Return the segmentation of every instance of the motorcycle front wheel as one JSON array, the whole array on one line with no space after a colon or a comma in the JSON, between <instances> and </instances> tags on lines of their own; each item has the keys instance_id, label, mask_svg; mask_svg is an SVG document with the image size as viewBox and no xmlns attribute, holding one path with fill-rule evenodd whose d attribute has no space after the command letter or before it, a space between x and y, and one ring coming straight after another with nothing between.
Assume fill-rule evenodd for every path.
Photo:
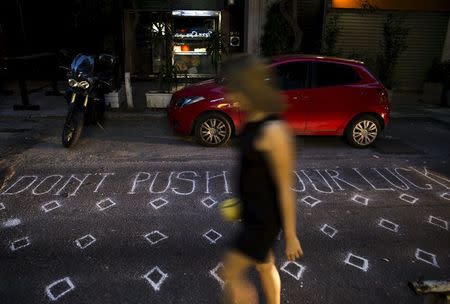
<instances>
[{"instance_id":1,"label":"motorcycle front wheel","mask_svg":"<svg viewBox=\"0 0 450 304\"><path fill-rule=\"evenodd\" d=\"M75 144L80 137L84 123L84 114L76 105L71 105L68 112L64 126L62 136L62 143L64 147L69 148Z\"/></svg>"}]
</instances>

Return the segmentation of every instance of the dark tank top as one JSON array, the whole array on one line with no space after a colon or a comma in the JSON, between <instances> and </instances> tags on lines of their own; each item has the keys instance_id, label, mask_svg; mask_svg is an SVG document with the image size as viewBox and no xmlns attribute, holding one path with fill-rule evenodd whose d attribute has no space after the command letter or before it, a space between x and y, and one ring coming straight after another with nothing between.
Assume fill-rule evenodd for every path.
<instances>
[{"instance_id":1,"label":"dark tank top","mask_svg":"<svg viewBox=\"0 0 450 304\"><path fill-rule=\"evenodd\" d=\"M240 196L243 206L243 220L244 224L255 226L263 225L266 226L280 226L280 215L278 201L278 193L268 161L268 155L264 152L260 151L255 148L255 143L258 137L262 134L262 130L267 122L280 120L278 116L272 115L260 121L252 122L248 122L244 127L240 135L240 143L241 161L239 186Z\"/></svg>"}]
</instances>

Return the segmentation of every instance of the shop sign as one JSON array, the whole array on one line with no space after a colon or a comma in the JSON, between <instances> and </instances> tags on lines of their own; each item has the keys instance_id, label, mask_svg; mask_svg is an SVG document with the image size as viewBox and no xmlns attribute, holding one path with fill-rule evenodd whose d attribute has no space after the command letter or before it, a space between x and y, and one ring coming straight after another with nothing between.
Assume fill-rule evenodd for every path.
<instances>
[{"instance_id":1,"label":"shop sign","mask_svg":"<svg viewBox=\"0 0 450 304\"><path fill-rule=\"evenodd\" d=\"M176 38L209 38L213 32L210 30L207 32L200 33L196 31L193 31L189 33L175 33L174 36Z\"/></svg>"}]
</instances>

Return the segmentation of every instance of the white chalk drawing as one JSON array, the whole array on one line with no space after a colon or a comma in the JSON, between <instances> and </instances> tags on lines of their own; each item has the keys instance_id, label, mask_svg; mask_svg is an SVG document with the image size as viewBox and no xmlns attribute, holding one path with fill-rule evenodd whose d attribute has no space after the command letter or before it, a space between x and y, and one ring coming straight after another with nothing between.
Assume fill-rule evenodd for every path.
<instances>
[{"instance_id":1,"label":"white chalk drawing","mask_svg":"<svg viewBox=\"0 0 450 304\"><path fill-rule=\"evenodd\" d=\"M301 279L305 270L305 267L302 265L294 261L288 261L284 263L280 269L282 271L288 274L292 277L296 279L297 281Z\"/></svg>"},{"instance_id":2,"label":"white chalk drawing","mask_svg":"<svg viewBox=\"0 0 450 304\"><path fill-rule=\"evenodd\" d=\"M327 224L325 224L321 227L320 231L331 238L335 238L333 237L337 234L338 230Z\"/></svg>"},{"instance_id":3,"label":"white chalk drawing","mask_svg":"<svg viewBox=\"0 0 450 304\"><path fill-rule=\"evenodd\" d=\"M138 172L135 176L131 190L127 193L130 194L135 194L136 192L136 188L137 188L139 183L141 183L150 179L151 175L150 173L146 172ZM145 175L145 177L141 177L141 175Z\"/></svg>"},{"instance_id":4,"label":"white chalk drawing","mask_svg":"<svg viewBox=\"0 0 450 304\"><path fill-rule=\"evenodd\" d=\"M418 260L422 261L435 267L439 268L438 261L437 263L436 255L432 253L427 252L421 249L418 248L416 249L415 258Z\"/></svg>"},{"instance_id":5,"label":"white chalk drawing","mask_svg":"<svg viewBox=\"0 0 450 304\"><path fill-rule=\"evenodd\" d=\"M63 176L61 175L52 175L45 177L41 182L37 184L32 191L32 194L35 195L41 195L46 194L52 191L57 184L63 179ZM45 191L38 192L37 189L42 185L49 179L53 178L56 177L57 179L58 180L54 181L52 185L47 189L45 189Z\"/></svg>"},{"instance_id":6,"label":"white chalk drawing","mask_svg":"<svg viewBox=\"0 0 450 304\"><path fill-rule=\"evenodd\" d=\"M359 176L363 178L363 180L369 184L374 190L379 191L396 191L392 188L379 188L374 185L367 177L360 172L358 168L353 168L353 172L354 170Z\"/></svg>"},{"instance_id":7,"label":"white chalk drawing","mask_svg":"<svg viewBox=\"0 0 450 304\"><path fill-rule=\"evenodd\" d=\"M214 269L210 270L210 273L214 279L218 281L222 289L224 289L225 285L225 281L221 278L218 272L219 272L219 269L223 269L224 267L223 263L219 263Z\"/></svg>"},{"instance_id":8,"label":"white chalk drawing","mask_svg":"<svg viewBox=\"0 0 450 304\"><path fill-rule=\"evenodd\" d=\"M312 179L306 172L306 170L300 170L306 177L309 181L310 183L316 191L322 193L326 193L331 194L329 193L334 193L334 191L332 187L327 180L322 174L320 171L321 170L315 170L325 183L327 185L328 189L329 190L323 190L319 189Z\"/></svg>"},{"instance_id":9,"label":"white chalk drawing","mask_svg":"<svg viewBox=\"0 0 450 304\"><path fill-rule=\"evenodd\" d=\"M292 191L297 192L304 192L306 190L306 186L305 184L299 175L297 171L293 171L295 175L297 178L297 179L301 185L301 189L292 188L291 187Z\"/></svg>"},{"instance_id":10,"label":"white chalk drawing","mask_svg":"<svg viewBox=\"0 0 450 304\"><path fill-rule=\"evenodd\" d=\"M74 190L70 193L69 192L68 196L74 196L76 195L78 191L85 182L89 176L93 175L89 173L84 175L84 178L78 178L76 175L72 174L66 182L56 193L56 195L61 195L62 191L66 189L66 188L71 182L73 179L78 184Z\"/></svg>"},{"instance_id":11,"label":"white chalk drawing","mask_svg":"<svg viewBox=\"0 0 450 304\"><path fill-rule=\"evenodd\" d=\"M386 219L382 218L381 218L378 223L378 227L379 226L383 228L391 231L397 233L399 229L399 225Z\"/></svg>"},{"instance_id":12,"label":"white chalk drawing","mask_svg":"<svg viewBox=\"0 0 450 304\"><path fill-rule=\"evenodd\" d=\"M222 171L222 174L221 174L214 176L210 176L210 172L208 171L206 171L206 189L205 193L208 194L210 194L210 188L209 186L210 180L217 178L223 177L224 185L224 190L226 190L222 193L230 194L231 193L229 187L227 179L227 171Z\"/></svg>"},{"instance_id":13,"label":"white chalk drawing","mask_svg":"<svg viewBox=\"0 0 450 304\"><path fill-rule=\"evenodd\" d=\"M322 201L318 199L311 196L307 196L303 198L302 197L301 201L310 207L314 207L320 203L322 202Z\"/></svg>"},{"instance_id":14,"label":"white chalk drawing","mask_svg":"<svg viewBox=\"0 0 450 304\"><path fill-rule=\"evenodd\" d=\"M176 177L179 181L180 180L191 183L191 190L186 192L181 192L180 190L179 192L180 188L172 187L171 189L175 194L180 195L189 195L193 193L196 189L196 180L194 179L183 177L181 176L188 174L192 174L194 178L195 177L199 177L199 175L197 172L193 171L182 171L184 172L179 172Z\"/></svg>"},{"instance_id":15,"label":"white chalk drawing","mask_svg":"<svg viewBox=\"0 0 450 304\"><path fill-rule=\"evenodd\" d=\"M222 236L222 235L213 229L210 229L210 230L203 234L203 238L204 237L208 240L209 240L211 244L215 244Z\"/></svg>"},{"instance_id":16,"label":"white chalk drawing","mask_svg":"<svg viewBox=\"0 0 450 304\"><path fill-rule=\"evenodd\" d=\"M425 167L423 168L424 172L423 173L413 167L408 167L412 170L413 170L424 177L440 185L446 189L450 189L450 181L449 179L432 172L428 171L429 170Z\"/></svg>"},{"instance_id":17,"label":"white chalk drawing","mask_svg":"<svg viewBox=\"0 0 450 304\"><path fill-rule=\"evenodd\" d=\"M345 184L359 191L363 191L362 189L356 186L340 177L340 173L338 171L334 170L324 170L337 186L340 191L346 190L341 186L341 184Z\"/></svg>"},{"instance_id":18,"label":"white chalk drawing","mask_svg":"<svg viewBox=\"0 0 450 304\"><path fill-rule=\"evenodd\" d=\"M13 219L8 219L8 220L4 222L2 226L5 228L9 228L17 226L21 224L21 220L17 218L11 218Z\"/></svg>"},{"instance_id":19,"label":"white chalk drawing","mask_svg":"<svg viewBox=\"0 0 450 304\"><path fill-rule=\"evenodd\" d=\"M371 168L372 170L376 172L391 185L398 189L405 191L409 189L409 186L400 178L394 173L387 168L383 168L388 172L404 186L400 186L391 181L389 178L384 175L376 168Z\"/></svg>"},{"instance_id":20,"label":"white chalk drawing","mask_svg":"<svg viewBox=\"0 0 450 304\"><path fill-rule=\"evenodd\" d=\"M395 171L397 175L410 184L414 187L415 187L421 190L432 190L433 188L431 184L425 184L426 187L424 187L420 186L413 182L409 179L405 177L406 176L398 171L402 170L404 172L411 172L411 170L404 168L394 168L394 172Z\"/></svg>"},{"instance_id":21,"label":"white chalk drawing","mask_svg":"<svg viewBox=\"0 0 450 304\"><path fill-rule=\"evenodd\" d=\"M0 203L0 210L2 210L6 209L5 204L4 203Z\"/></svg>"},{"instance_id":22,"label":"white chalk drawing","mask_svg":"<svg viewBox=\"0 0 450 304\"><path fill-rule=\"evenodd\" d=\"M450 193L448 192L441 194L441 197L447 200L450 200Z\"/></svg>"},{"instance_id":23,"label":"white chalk drawing","mask_svg":"<svg viewBox=\"0 0 450 304\"><path fill-rule=\"evenodd\" d=\"M169 237L159 231L156 230L144 235L144 238L152 245L154 245L168 238Z\"/></svg>"},{"instance_id":24,"label":"white chalk drawing","mask_svg":"<svg viewBox=\"0 0 450 304\"><path fill-rule=\"evenodd\" d=\"M161 197L159 198L158 198L149 202L149 203L153 208L157 210L158 209L168 204L169 202L165 199Z\"/></svg>"},{"instance_id":25,"label":"white chalk drawing","mask_svg":"<svg viewBox=\"0 0 450 304\"><path fill-rule=\"evenodd\" d=\"M448 222L440 218L436 217L430 215L428 220L428 224L429 223L436 226L446 230L449 230Z\"/></svg>"},{"instance_id":26,"label":"white chalk drawing","mask_svg":"<svg viewBox=\"0 0 450 304\"><path fill-rule=\"evenodd\" d=\"M103 211L112 207L116 205L116 204L111 198L107 198L100 201L96 204L100 211Z\"/></svg>"},{"instance_id":27,"label":"white chalk drawing","mask_svg":"<svg viewBox=\"0 0 450 304\"><path fill-rule=\"evenodd\" d=\"M399 200L400 199L410 204L415 204L419 199L413 196L406 194L402 194L399 196Z\"/></svg>"},{"instance_id":28,"label":"white chalk drawing","mask_svg":"<svg viewBox=\"0 0 450 304\"><path fill-rule=\"evenodd\" d=\"M163 272L158 266L156 266L153 268L142 277L152 286L152 287L155 291L159 291L161 287L161 286L167 278L168 274Z\"/></svg>"},{"instance_id":29,"label":"white chalk drawing","mask_svg":"<svg viewBox=\"0 0 450 304\"><path fill-rule=\"evenodd\" d=\"M361 270L365 272L367 272L369 268L369 264L368 260L362 257L349 253L344 261L345 264L352 266Z\"/></svg>"},{"instance_id":30,"label":"white chalk drawing","mask_svg":"<svg viewBox=\"0 0 450 304\"><path fill-rule=\"evenodd\" d=\"M62 206L62 205L59 201L55 200L53 201L51 201L41 206L41 209L46 213L47 213L58 208Z\"/></svg>"},{"instance_id":31,"label":"white chalk drawing","mask_svg":"<svg viewBox=\"0 0 450 304\"><path fill-rule=\"evenodd\" d=\"M20 176L17 181L10 186L3 192L0 194L5 195L16 195L21 193L25 191L31 187L36 181L38 178L39 177L34 175L32 176ZM10 192L11 188L12 190L18 183L20 186L20 182L25 179L25 180L29 178L31 178L31 181L25 186L21 189L17 190L14 192Z\"/></svg>"},{"instance_id":32,"label":"white chalk drawing","mask_svg":"<svg viewBox=\"0 0 450 304\"><path fill-rule=\"evenodd\" d=\"M90 246L96 242L95 236L94 238L91 234L88 234L76 240L75 241L76 245L81 249L84 249Z\"/></svg>"},{"instance_id":33,"label":"white chalk drawing","mask_svg":"<svg viewBox=\"0 0 450 304\"><path fill-rule=\"evenodd\" d=\"M51 301L55 301L65 295L69 292L75 289L75 286L69 277L64 278L56 281L52 283L45 288L46 293L48 297ZM56 294L54 290L53 291L54 288L58 290L60 292Z\"/></svg>"},{"instance_id":34,"label":"white chalk drawing","mask_svg":"<svg viewBox=\"0 0 450 304\"><path fill-rule=\"evenodd\" d=\"M19 239L12 242L10 246L11 251L16 251L20 249L24 248L30 245L31 243L29 237L25 237L20 239Z\"/></svg>"},{"instance_id":35,"label":"white chalk drawing","mask_svg":"<svg viewBox=\"0 0 450 304\"><path fill-rule=\"evenodd\" d=\"M115 173L96 173L96 175L101 175L102 177L102 178L98 184L97 185L94 191L94 193L97 193L98 192L100 188L103 184L107 177L108 178L110 176L115 175Z\"/></svg>"},{"instance_id":36,"label":"white chalk drawing","mask_svg":"<svg viewBox=\"0 0 450 304\"><path fill-rule=\"evenodd\" d=\"M218 202L215 200L210 196L206 198L205 198L201 201L203 205L209 208L211 208L217 204Z\"/></svg>"},{"instance_id":37,"label":"white chalk drawing","mask_svg":"<svg viewBox=\"0 0 450 304\"><path fill-rule=\"evenodd\" d=\"M155 194L159 194L166 193L170 187L171 185L172 179L173 174L174 176L174 172L170 172L170 174L167 180L167 183L165 188L161 191L156 191L153 189L158 177L161 172L156 172L156 173L154 176L149 188L150 193Z\"/></svg>"},{"instance_id":38,"label":"white chalk drawing","mask_svg":"<svg viewBox=\"0 0 450 304\"><path fill-rule=\"evenodd\" d=\"M351 200L356 203L361 204L365 206L368 206L368 203L370 199L361 195L357 194L353 196Z\"/></svg>"}]
</instances>

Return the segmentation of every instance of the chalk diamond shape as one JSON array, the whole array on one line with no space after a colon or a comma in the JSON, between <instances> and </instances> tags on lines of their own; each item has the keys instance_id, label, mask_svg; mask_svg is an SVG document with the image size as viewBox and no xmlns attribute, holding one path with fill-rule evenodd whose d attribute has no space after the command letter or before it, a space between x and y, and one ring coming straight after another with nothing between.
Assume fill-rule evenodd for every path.
<instances>
[{"instance_id":1,"label":"chalk diamond shape","mask_svg":"<svg viewBox=\"0 0 450 304\"><path fill-rule=\"evenodd\" d=\"M94 243L96 242L95 236L94 238L91 234L88 234L76 240L75 241L76 245L81 249L84 249L88 247Z\"/></svg>"},{"instance_id":2,"label":"chalk diamond shape","mask_svg":"<svg viewBox=\"0 0 450 304\"><path fill-rule=\"evenodd\" d=\"M41 206L41 209L46 213L47 213L62 206L62 205L59 201L55 200L53 201L51 201Z\"/></svg>"},{"instance_id":3,"label":"chalk diamond shape","mask_svg":"<svg viewBox=\"0 0 450 304\"><path fill-rule=\"evenodd\" d=\"M438 261L437 263L436 255L432 253L427 252L421 249L417 248L416 251L415 255L416 259L432 265L435 267L439 268Z\"/></svg>"},{"instance_id":4,"label":"chalk diamond shape","mask_svg":"<svg viewBox=\"0 0 450 304\"><path fill-rule=\"evenodd\" d=\"M432 216L430 215L428 220L428 224L429 223L433 225L437 226L446 230L449 230L448 223L448 222L444 220L437 217Z\"/></svg>"},{"instance_id":5,"label":"chalk diamond shape","mask_svg":"<svg viewBox=\"0 0 450 304\"><path fill-rule=\"evenodd\" d=\"M103 211L116 205L116 204L111 198L107 198L105 199L100 201L96 204L100 211Z\"/></svg>"},{"instance_id":6,"label":"chalk diamond shape","mask_svg":"<svg viewBox=\"0 0 450 304\"><path fill-rule=\"evenodd\" d=\"M419 199L413 196L406 194L402 194L399 196L399 200L400 199L410 204L415 204Z\"/></svg>"},{"instance_id":7,"label":"chalk diamond shape","mask_svg":"<svg viewBox=\"0 0 450 304\"><path fill-rule=\"evenodd\" d=\"M157 210L158 209L168 204L169 202L165 199L161 197L160 198L150 201L149 203L153 208Z\"/></svg>"},{"instance_id":8,"label":"chalk diamond shape","mask_svg":"<svg viewBox=\"0 0 450 304\"><path fill-rule=\"evenodd\" d=\"M202 236L209 240L211 244L215 244L222 236L221 234L216 231L212 229L209 230Z\"/></svg>"},{"instance_id":9,"label":"chalk diamond shape","mask_svg":"<svg viewBox=\"0 0 450 304\"><path fill-rule=\"evenodd\" d=\"M441 197L447 200L450 200L450 193L448 192L441 194Z\"/></svg>"},{"instance_id":10,"label":"chalk diamond shape","mask_svg":"<svg viewBox=\"0 0 450 304\"><path fill-rule=\"evenodd\" d=\"M225 281L220 277L218 273L219 269L224 268L224 267L223 263L219 263L214 269L210 270L210 273L214 279L218 281L221 286L222 289L224 289L225 285Z\"/></svg>"},{"instance_id":11,"label":"chalk diamond shape","mask_svg":"<svg viewBox=\"0 0 450 304\"><path fill-rule=\"evenodd\" d=\"M332 227L327 224L325 224L321 227L320 231L331 238L332 238L337 234L338 230Z\"/></svg>"},{"instance_id":12,"label":"chalk diamond shape","mask_svg":"<svg viewBox=\"0 0 450 304\"><path fill-rule=\"evenodd\" d=\"M383 228L391 231L397 233L399 228L399 225L395 223L385 219L381 218L378 223L378 227L379 226Z\"/></svg>"},{"instance_id":13,"label":"chalk diamond shape","mask_svg":"<svg viewBox=\"0 0 450 304\"><path fill-rule=\"evenodd\" d=\"M302 199L301 201L306 204L310 207L314 207L318 204L322 202L322 201L318 199L311 196L307 196L303 198Z\"/></svg>"},{"instance_id":14,"label":"chalk diamond shape","mask_svg":"<svg viewBox=\"0 0 450 304\"><path fill-rule=\"evenodd\" d=\"M352 201L365 206L368 206L368 203L370 199L361 195L357 194L356 195L355 194L351 200L352 200Z\"/></svg>"},{"instance_id":15,"label":"chalk diamond shape","mask_svg":"<svg viewBox=\"0 0 450 304\"><path fill-rule=\"evenodd\" d=\"M20 239L18 239L16 240L11 243L10 248L12 251L16 251L25 247L29 246L31 243L29 238L28 236Z\"/></svg>"},{"instance_id":16,"label":"chalk diamond shape","mask_svg":"<svg viewBox=\"0 0 450 304\"><path fill-rule=\"evenodd\" d=\"M369 263L368 260L362 257L349 253L346 258L344 262L344 263L352 266L361 270L365 272L367 272L369 267Z\"/></svg>"},{"instance_id":17,"label":"chalk diamond shape","mask_svg":"<svg viewBox=\"0 0 450 304\"><path fill-rule=\"evenodd\" d=\"M210 196L206 198L201 201L203 205L204 205L209 208L211 208L217 204L218 202L215 200Z\"/></svg>"},{"instance_id":18,"label":"chalk diamond shape","mask_svg":"<svg viewBox=\"0 0 450 304\"><path fill-rule=\"evenodd\" d=\"M168 276L168 274L163 272L158 266L156 266L153 268L143 276L148 282L152 287L155 291L159 291L161 286Z\"/></svg>"},{"instance_id":19,"label":"chalk diamond shape","mask_svg":"<svg viewBox=\"0 0 450 304\"><path fill-rule=\"evenodd\" d=\"M144 238L152 245L154 245L168 238L169 237L165 235L159 231L156 230L144 235Z\"/></svg>"},{"instance_id":20,"label":"chalk diamond shape","mask_svg":"<svg viewBox=\"0 0 450 304\"><path fill-rule=\"evenodd\" d=\"M4 204L5 203L0 203L0 210L2 210L6 209L6 208Z\"/></svg>"},{"instance_id":21,"label":"chalk diamond shape","mask_svg":"<svg viewBox=\"0 0 450 304\"><path fill-rule=\"evenodd\" d=\"M284 263L280 269L284 272L288 274L292 277L295 278L298 282L302 276L305 270L305 267L302 265L294 261L288 261Z\"/></svg>"},{"instance_id":22,"label":"chalk diamond shape","mask_svg":"<svg viewBox=\"0 0 450 304\"><path fill-rule=\"evenodd\" d=\"M55 301L65 295L69 292L75 289L75 286L69 277L64 278L56 281L47 286L45 289L47 295L51 301Z\"/></svg>"}]
</instances>

